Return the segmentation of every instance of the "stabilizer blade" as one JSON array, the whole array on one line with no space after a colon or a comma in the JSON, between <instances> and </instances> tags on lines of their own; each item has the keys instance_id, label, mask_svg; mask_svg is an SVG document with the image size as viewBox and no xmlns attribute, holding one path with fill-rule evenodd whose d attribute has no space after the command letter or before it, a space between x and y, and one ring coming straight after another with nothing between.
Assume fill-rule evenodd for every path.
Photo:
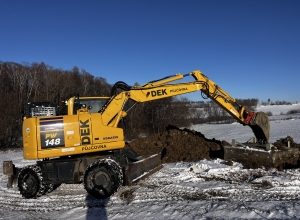
<instances>
[{"instance_id":1,"label":"stabilizer blade","mask_svg":"<svg viewBox=\"0 0 300 220\"><path fill-rule=\"evenodd\" d=\"M162 167L161 154L157 154L130 164L125 167L125 185L132 185L136 183L140 180L144 179L156 172L160 170Z\"/></svg>"}]
</instances>

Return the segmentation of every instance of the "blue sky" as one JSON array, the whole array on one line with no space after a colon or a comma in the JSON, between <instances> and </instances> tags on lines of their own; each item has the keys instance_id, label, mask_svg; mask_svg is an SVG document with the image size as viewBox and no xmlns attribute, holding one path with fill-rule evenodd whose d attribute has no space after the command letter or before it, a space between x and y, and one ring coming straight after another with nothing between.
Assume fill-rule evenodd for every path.
<instances>
[{"instance_id":1,"label":"blue sky","mask_svg":"<svg viewBox=\"0 0 300 220\"><path fill-rule=\"evenodd\" d=\"M257 98L261 101L265 101L269 98L273 101L300 101L300 1L296 0L241 0L147 0L92 0L88 1L68 0L0 0L0 60L21 63L43 62L52 67L69 70L76 66L87 71L92 75L104 77L111 85L117 81L123 81L130 85L135 83L144 84L149 81L178 73L187 73L199 68L204 74L235 98ZM202 100L199 92L187 96L193 100Z\"/></svg>"}]
</instances>

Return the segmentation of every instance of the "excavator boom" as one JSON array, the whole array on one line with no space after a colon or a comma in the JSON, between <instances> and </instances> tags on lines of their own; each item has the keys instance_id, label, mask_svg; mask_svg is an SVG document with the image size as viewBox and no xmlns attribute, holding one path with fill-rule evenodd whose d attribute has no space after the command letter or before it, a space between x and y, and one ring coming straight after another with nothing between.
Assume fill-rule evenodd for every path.
<instances>
[{"instance_id":1,"label":"excavator boom","mask_svg":"<svg viewBox=\"0 0 300 220\"><path fill-rule=\"evenodd\" d=\"M197 91L201 91L203 95L211 99L226 111L239 122L244 125L250 126L257 140L262 143L268 143L269 137L269 131L270 129L268 116L263 112L248 112L245 106L238 104L235 99L198 70L185 74L181 74L179 73L175 75L166 77L162 79L149 82L144 85L131 87L122 82L117 83L113 88L113 90L120 88L124 90L118 94L112 91L113 95L109 101L100 111L104 124L111 126L117 126L122 117L126 117L126 112L123 111L123 107L129 98L137 103L150 101ZM170 84L170 82L182 79L188 76L192 76L195 80L191 82Z\"/></svg>"}]
</instances>

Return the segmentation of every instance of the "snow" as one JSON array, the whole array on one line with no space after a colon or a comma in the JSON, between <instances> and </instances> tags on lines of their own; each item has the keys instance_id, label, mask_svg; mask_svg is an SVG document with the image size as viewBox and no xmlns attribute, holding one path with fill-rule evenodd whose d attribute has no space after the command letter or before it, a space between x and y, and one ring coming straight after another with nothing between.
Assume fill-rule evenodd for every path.
<instances>
[{"instance_id":1,"label":"snow","mask_svg":"<svg viewBox=\"0 0 300 220\"><path fill-rule=\"evenodd\" d=\"M256 111L271 112L272 112L273 115L279 115L286 114L288 111L293 110L300 110L300 103L294 103L296 104L286 105L266 105L268 106L263 105L259 105L256 109Z\"/></svg>"},{"instance_id":2,"label":"snow","mask_svg":"<svg viewBox=\"0 0 300 220\"><path fill-rule=\"evenodd\" d=\"M97 200L88 195L81 184L63 184L59 186L52 192L36 199L23 199L16 188L7 189L6 185L7 177L2 174L2 166L0 166L0 219L265 219L300 219L300 169L289 169L281 171L274 169L269 170L261 169L243 169L242 164L235 162L230 167L221 159L214 160L203 160L196 162L181 162L164 164L162 169L145 180L133 186L123 186L117 193L105 200ZM210 124L193 126L194 129L202 133L208 138L214 138L231 142L232 139L243 142L253 137L251 129L236 123L234 124ZM297 114L287 117L283 115L271 120L271 134L270 143L288 135L292 137L296 143L300 143L300 122ZM31 164L34 162L24 160L21 151L0 152L0 162L11 159L19 167Z\"/></svg>"},{"instance_id":3,"label":"snow","mask_svg":"<svg viewBox=\"0 0 300 220\"><path fill-rule=\"evenodd\" d=\"M200 132L205 135L205 137L210 139L214 138L218 140L225 140L231 144L233 138L239 142L245 142L254 136L253 132L249 126L244 126L238 123L234 123L232 124L205 124L195 125L190 128ZM269 142L272 143L281 138L286 138L284 137L291 136L295 142L300 143L300 118L293 118L291 119L283 119L270 121L270 137Z\"/></svg>"},{"instance_id":4,"label":"snow","mask_svg":"<svg viewBox=\"0 0 300 220\"><path fill-rule=\"evenodd\" d=\"M280 115L281 112L287 113L290 110L300 109L300 104L294 104L292 105L288 105L258 106L256 111L271 112L274 116L269 116L270 124L270 137L269 142L272 143L276 141L281 138L286 138L284 137L291 136L295 142L300 143L300 113L294 114ZM225 140L231 144L233 138L239 142L245 142L254 136L252 131L249 126L243 126L235 121L234 123L230 124L205 124L195 125L190 128L205 134L204 135L210 139L214 138L220 140Z\"/></svg>"}]
</instances>

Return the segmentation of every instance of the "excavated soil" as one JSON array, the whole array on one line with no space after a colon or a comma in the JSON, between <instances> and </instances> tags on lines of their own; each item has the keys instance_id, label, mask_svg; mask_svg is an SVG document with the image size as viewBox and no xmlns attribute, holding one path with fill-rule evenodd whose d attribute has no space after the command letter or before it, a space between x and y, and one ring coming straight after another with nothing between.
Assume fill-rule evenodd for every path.
<instances>
[{"instance_id":1,"label":"excavated soil","mask_svg":"<svg viewBox=\"0 0 300 220\"><path fill-rule=\"evenodd\" d=\"M273 143L274 146L279 150L281 150L288 146L288 140L290 143L290 147L293 148L298 148L300 151L300 144L295 143L292 137L288 136L286 138L282 138Z\"/></svg>"},{"instance_id":2,"label":"excavated soil","mask_svg":"<svg viewBox=\"0 0 300 220\"><path fill-rule=\"evenodd\" d=\"M143 156L147 156L162 152L164 156L163 163L169 163L182 161L187 162L195 162L204 159L224 158L224 146L230 146L229 142L212 139L207 139L202 133L192 130L186 129L180 129L177 127L170 125L160 134L153 135L143 138L135 139L126 145ZM282 138L273 143L277 150L282 150L286 149L288 141L290 141L290 147L300 149L300 144L295 143L291 137L287 136L286 138ZM246 168L254 168L262 167L265 165L263 161L248 161L247 158L244 162ZM280 164L281 167L288 168L289 164L289 162ZM296 166L300 168L300 163L296 157ZM278 164L274 164L274 168L278 168ZM229 166L233 161L227 161ZM292 165L295 166L295 160ZM283 167L285 163L287 166Z\"/></svg>"},{"instance_id":3,"label":"excavated soil","mask_svg":"<svg viewBox=\"0 0 300 220\"><path fill-rule=\"evenodd\" d=\"M208 139L201 133L193 130L185 129L180 129L174 126L169 125L163 133L155 135L150 136L145 138L139 138L132 141L129 145L133 150L144 156L147 156L158 153L163 152L164 156L164 162L169 163L182 161L187 162L195 162L204 159L223 158L224 152L224 146L231 145L225 141L221 141L213 139Z\"/></svg>"}]
</instances>

